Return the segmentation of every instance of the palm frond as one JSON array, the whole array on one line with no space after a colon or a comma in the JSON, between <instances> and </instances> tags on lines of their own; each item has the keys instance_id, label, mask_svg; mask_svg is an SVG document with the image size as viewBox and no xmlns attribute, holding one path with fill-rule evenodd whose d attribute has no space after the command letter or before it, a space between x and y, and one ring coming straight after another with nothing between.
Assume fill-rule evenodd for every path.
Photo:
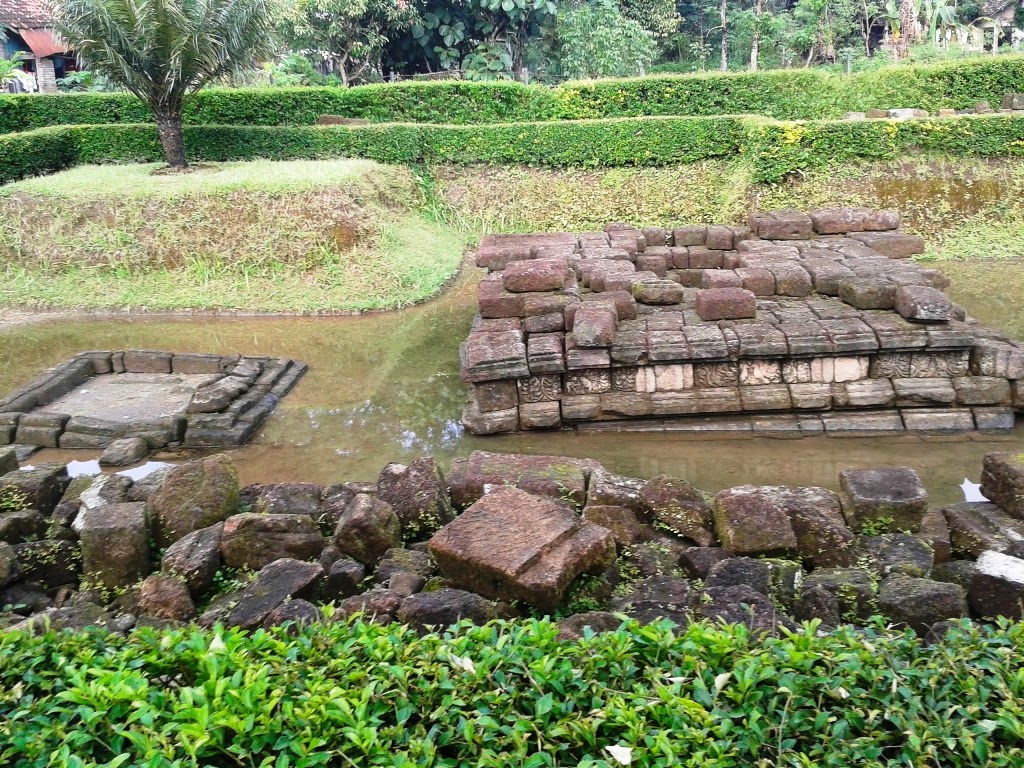
<instances>
[{"instance_id":1,"label":"palm frond","mask_svg":"<svg viewBox=\"0 0 1024 768\"><path fill-rule=\"evenodd\" d=\"M157 109L180 110L183 99L212 81L249 67L272 54L275 46L276 0L56 0L56 26L90 68L122 86Z\"/></svg>"}]
</instances>

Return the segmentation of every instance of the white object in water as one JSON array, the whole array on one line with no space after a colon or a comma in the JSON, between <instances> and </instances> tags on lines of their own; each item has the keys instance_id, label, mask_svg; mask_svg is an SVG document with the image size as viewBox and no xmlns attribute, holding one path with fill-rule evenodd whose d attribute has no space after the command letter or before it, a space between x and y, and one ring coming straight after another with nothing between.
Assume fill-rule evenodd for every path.
<instances>
[{"instance_id":1,"label":"white object in water","mask_svg":"<svg viewBox=\"0 0 1024 768\"><path fill-rule=\"evenodd\" d=\"M980 492L980 484L971 482L969 479L965 478L963 482L960 486L964 495L966 502L983 502L990 501Z\"/></svg>"}]
</instances>

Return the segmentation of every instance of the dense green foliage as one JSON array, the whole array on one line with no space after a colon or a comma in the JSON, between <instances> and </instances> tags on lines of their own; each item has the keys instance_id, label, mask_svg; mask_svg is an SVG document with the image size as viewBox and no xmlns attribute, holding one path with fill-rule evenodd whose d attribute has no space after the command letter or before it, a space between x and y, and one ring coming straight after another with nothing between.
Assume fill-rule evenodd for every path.
<instances>
[{"instance_id":1,"label":"dense green foliage","mask_svg":"<svg viewBox=\"0 0 1024 768\"><path fill-rule=\"evenodd\" d=\"M916 153L953 157L976 156L985 157L1024 156L1024 119L1002 115L903 121L831 121L779 122L752 118L745 121L744 154L752 161L754 181L779 181L799 171L837 166L856 159L894 159Z\"/></svg>"},{"instance_id":2,"label":"dense green foliage","mask_svg":"<svg viewBox=\"0 0 1024 768\"><path fill-rule=\"evenodd\" d=\"M758 117L651 117L472 125L379 124L363 126L195 126L184 129L191 160L220 161L263 159L283 160L358 157L396 164L471 163L574 167L662 166L683 164L711 158L741 157L751 163L753 182L775 182L802 170L830 167L856 158L889 159L920 151L936 155L998 157L1024 155L1024 118L1004 114L921 120L780 122ZM160 145L150 124L56 127L0 136L0 149L14 160L0 167L0 184L78 164L152 161L160 158Z\"/></svg>"},{"instance_id":3,"label":"dense green foliage","mask_svg":"<svg viewBox=\"0 0 1024 768\"><path fill-rule=\"evenodd\" d=\"M636 74L639 67L650 67L655 55L654 40L638 21L622 14L614 0L597 0L593 4L585 3L558 16L556 27L561 42L560 57L560 72L570 78L623 77Z\"/></svg>"},{"instance_id":4,"label":"dense green foliage","mask_svg":"<svg viewBox=\"0 0 1024 768\"><path fill-rule=\"evenodd\" d=\"M444 162L465 163L525 164L580 167L675 164L734 154L739 144L741 120L726 118L655 118L498 124L471 126L389 124L349 127L283 126L186 126L185 136L192 160L219 161L261 159L283 160L358 157L399 164ZM8 147L24 159L16 165L0 167L0 183L49 172L72 164L152 161L160 158L160 147L151 125L71 126L0 136L0 147ZM61 137L53 152L29 152L19 148L25 143L38 146L38 136Z\"/></svg>"},{"instance_id":5,"label":"dense green foliage","mask_svg":"<svg viewBox=\"0 0 1024 768\"><path fill-rule=\"evenodd\" d=\"M54 127L24 133L0 135L0 157L4 158L0 166L0 185L29 176L51 173L75 165L78 161L78 150L68 139L66 128Z\"/></svg>"},{"instance_id":6,"label":"dense green foliage","mask_svg":"<svg viewBox=\"0 0 1024 768\"><path fill-rule=\"evenodd\" d=\"M292 637L285 631L140 630L125 638L93 632L32 637L0 633L0 762L18 766L352 766L618 766L609 748L631 750L632 765L718 766L801 765L874 768L887 765L1018 766L1024 758L1024 675L1018 657L1024 625L958 626L938 645L928 647L910 633L847 629L819 636L812 625L779 639L753 637L741 626L693 625L675 634L666 625L637 626L572 642L558 641L554 624L528 621L418 636L408 628L348 622L313 625Z\"/></svg>"},{"instance_id":7,"label":"dense green foliage","mask_svg":"<svg viewBox=\"0 0 1024 768\"><path fill-rule=\"evenodd\" d=\"M697 75L669 76L565 84L558 89L562 117L579 118L652 115L756 114L783 120L840 118L846 111L861 111L870 108L914 107L934 111L940 108L965 109L984 99L998 106L1006 93L1024 91L1024 58L1020 56L913 67L896 67L844 77L819 70L784 70L750 73L720 73Z\"/></svg>"},{"instance_id":8,"label":"dense green foliage","mask_svg":"<svg viewBox=\"0 0 1024 768\"><path fill-rule=\"evenodd\" d=\"M818 70L793 70L740 74L706 74L568 83L554 89L508 82L476 83L452 81L365 86L350 88L207 89L187 101L182 114L186 124L225 125L312 125L321 114L334 114L380 122L403 122L463 124L654 115L672 116L753 114L782 119L836 119L847 111L871 108L918 107L930 110L969 107L981 99L998 105L1006 93L1024 91L1024 56L1003 56L998 58L928 66L890 68L846 78ZM152 119L143 105L127 94L0 95L0 134L60 124L141 122Z\"/></svg>"}]
</instances>

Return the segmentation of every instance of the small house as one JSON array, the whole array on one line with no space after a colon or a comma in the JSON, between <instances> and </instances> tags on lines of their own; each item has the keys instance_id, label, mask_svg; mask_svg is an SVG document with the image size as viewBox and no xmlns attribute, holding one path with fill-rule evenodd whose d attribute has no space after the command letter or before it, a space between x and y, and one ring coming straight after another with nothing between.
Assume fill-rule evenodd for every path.
<instances>
[{"instance_id":1,"label":"small house","mask_svg":"<svg viewBox=\"0 0 1024 768\"><path fill-rule=\"evenodd\" d=\"M52 14L44 0L0 0L0 56L10 59L19 54L23 63L21 67L35 78L36 90L43 93L57 91L56 81L68 72L77 68L73 53L66 50L67 46L53 27Z\"/></svg>"}]
</instances>

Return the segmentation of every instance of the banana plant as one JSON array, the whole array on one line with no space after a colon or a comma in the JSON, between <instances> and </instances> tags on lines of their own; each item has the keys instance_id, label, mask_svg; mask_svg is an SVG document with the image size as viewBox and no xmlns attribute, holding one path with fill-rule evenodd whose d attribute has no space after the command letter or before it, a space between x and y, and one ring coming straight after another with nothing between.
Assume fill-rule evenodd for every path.
<instances>
[{"instance_id":1,"label":"banana plant","mask_svg":"<svg viewBox=\"0 0 1024 768\"><path fill-rule=\"evenodd\" d=\"M5 86L15 78L15 73L20 67L23 55L19 52L15 52L11 59L5 59L0 56L0 86Z\"/></svg>"}]
</instances>

